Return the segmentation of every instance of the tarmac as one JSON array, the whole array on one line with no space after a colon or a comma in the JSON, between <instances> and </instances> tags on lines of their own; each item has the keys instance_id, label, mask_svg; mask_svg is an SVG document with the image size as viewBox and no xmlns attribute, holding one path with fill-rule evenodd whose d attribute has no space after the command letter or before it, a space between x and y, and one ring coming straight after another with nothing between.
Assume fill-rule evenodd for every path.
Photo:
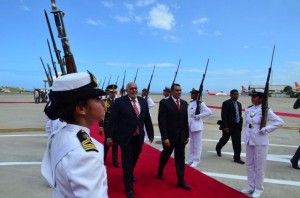
<instances>
[{"instance_id":1,"label":"tarmac","mask_svg":"<svg viewBox=\"0 0 300 198\"><path fill-rule=\"evenodd\" d=\"M31 94L0 94L0 149L1 153L0 162L0 198L45 198L51 197L52 190L48 187L46 182L40 172L41 161L46 147L47 137L44 130L46 118L43 110L46 103L35 104ZM289 161L299 145L300 133L300 111L292 108L295 99L282 97L271 97L269 100L269 107L275 112L282 112L291 114L293 116L280 116L285 122L285 126L269 134L270 142L264 186L265 188L262 198L272 198L276 197L295 198L300 196L299 185L300 187L300 170L293 169ZM241 165L233 162L233 152L231 142L228 142L222 150L222 157L216 156L215 147L217 142L221 136L221 132L216 123L220 118L220 107L223 101L229 98L228 96L216 96L204 95L203 99L206 104L212 108L213 115L205 120L204 124L202 156L200 165L196 169L237 190L244 188L247 184L246 177L246 165ZM150 109L155 132L155 141L150 145L160 150L161 145L154 142L159 142L160 136L157 122L158 106L158 102L163 98L162 95L149 95L156 103L155 107ZM251 105L250 96L240 96L239 100L244 108ZM245 160L245 147L242 143L242 160ZM189 95L183 95L182 99L190 101ZM189 145L186 146L186 157L188 160Z\"/></svg>"}]
</instances>

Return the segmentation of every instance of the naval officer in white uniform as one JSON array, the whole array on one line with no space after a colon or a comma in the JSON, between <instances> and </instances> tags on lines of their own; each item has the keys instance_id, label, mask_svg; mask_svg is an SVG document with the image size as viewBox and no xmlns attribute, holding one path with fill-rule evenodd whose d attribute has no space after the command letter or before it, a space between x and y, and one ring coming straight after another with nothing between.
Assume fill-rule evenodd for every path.
<instances>
[{"instance_id":1,"label":"naval officer in white uniform","mask_svg":"<svg viewBox=\"0 0 300 198\"><path fill-rule=\"evenodd\" d=\"M193 167L197 167L200 163L201 159L202 147L202 138L203 124L203 120L211 115L212 115L212 111L207 107L203 101L199 102L200 108L200 114L196 115L197 101L197 96L199 92L198 90L192 89L191 93L191 97L192 101L190 103L188 107L189 123L189 132L190 142L189 140L190 145L189 160L185 163Z\"/></svg>"},{"instance_id":2,"label":"naval officer in white uniform","mask_svg":"<svg viewBox=\"0 0 300 198\"><path fill-rule=\"evenodd\" d=\"M98 142L94 139L90 137L90 128L93 122L98 122L104 119L104 111L101 96L105 93L98 88L96 79L90 72L82 72L64 75L54 80L50 95L50 99L45 108L45 113L50 119L54 120L59 118L67 123L65 127L52 134L48 141L47 148L42 163L42 173L53 189L53 198L57 198L68 197L68 198L79 197L85 198L90 197L99 197L104 198L108 197L107 192L107 177L106 170L103 159L103 145Z\"/></svg>"},{"instance_id":3,"label":"naval officer in white uniform","mask_svg":"<svg viewBox=\"0 0 300 198\"><path fill-rule=\"evenodd\" d=\"M262 105L264 89L254 89L251 93L251 97L252 105L246 109L245 114L245 122L244 129L243 140L246 146L246 156L247 176L247 180L248 184L247 188L240 190L246 194L252 194L252 198L259 198L264 190L263 184L265 172L266 164L266 160L268 152L269 138L269 134L280 127L284 124L283 120L279 117L270 109L268 109L267 114L267 125L261 129L260 128L262 117Z\"/></svg>"}]
</instances>

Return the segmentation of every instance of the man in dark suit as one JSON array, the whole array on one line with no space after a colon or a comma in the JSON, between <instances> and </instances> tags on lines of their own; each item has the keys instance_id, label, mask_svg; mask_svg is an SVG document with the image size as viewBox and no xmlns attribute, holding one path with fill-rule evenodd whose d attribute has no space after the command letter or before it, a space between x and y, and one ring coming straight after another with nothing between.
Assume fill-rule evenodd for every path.
<instances>
[{"instance_id":1,"label":"man in dark suit","mask_svg":"<svg viewBox=\"0 0 300 198\"><path fill-rule=\"evenodd\" d=\"M113 84L106 86L106 91L109 96L108 98L103 99L103 103L105 114L104 120L99 123L100 129L99 127L100 134L103 134L103 130L104 130L105 138L105 143L107 138L108 124L112 110L114 106L115 101L117 92L117 85ZM117 141L114 140L116 139L113 139L114 143L112 146L112 156L113 166L117 167L118 169L120 166L120 165L118 161L118 146ZM109 151L110 146L109 146L106 144L104 144L104 163L106 160L108 151ZM116 128L115 126L115 130L117 130Z\"/></svg>"},{"instance_id":2,"label":"man in dark suit","mask_svg":"<svg viewBox=\"0 0 300 198\"><path fill-rule=\"evenodd\" d=\"M177 185L182 188L186 190L191 190L191 187L186 184L184 180L185 162L185 146L188 142L189 135L188 122L187 102L181 99L181 88L179 84L173 84L171 88L171 96L167 99L161 99L159 107L158 120L161 137L163 144L163 149L160 155L160 158L158 170L158 178L163 180L163 170L166 164L174 149L175 149L175 159L176 171L178 179Z\"/></svg>"},{"instance_id":3,"label":"man in dark suit","mask_svg":"<svg viewBox=\"0 0 300 198\"><path fill-rule=\"evenodd\" d=\"M216 146L216 151L218 156L222 156L221 154L221 150L223 146L227 143L230 137L231 137L234 153L234 162L241 164L244 164L244 160L243 162L240 157L241 151L241 135L243 120L241 110L242 112L242 107L241 103L237 101L239 96L239 92L235 89L234 89L230 91L230 99L223 102L222 107L221 114L222 122L221 126L222 130L222 136Z\"/></svg>"},{"instance_id":4,"label":"man in dark suit","mask_svg":"<svg viewBox=\"0 0 300 198\"><path fill-rule=\"evenodd\" d=\"M126 190L127 197L134 197L133 188L133 181L136 179L133 175L134 169L139 157L144 142L144 138L145 134L144 127L145 126L150 143L152 143L154 136L154 132L152 123L147 102L146 100L139 96L137 96L137 85L132 82L127 84L127 88L126 89L127 95L121 97L116 99L115 104L110 117L107 134L107 144L109 145L113 144L112 137L116 138L121 148L122 161L123 175L123 180ZM112 130L116 126L119 130Z\"/></svg>"}]
</instances>

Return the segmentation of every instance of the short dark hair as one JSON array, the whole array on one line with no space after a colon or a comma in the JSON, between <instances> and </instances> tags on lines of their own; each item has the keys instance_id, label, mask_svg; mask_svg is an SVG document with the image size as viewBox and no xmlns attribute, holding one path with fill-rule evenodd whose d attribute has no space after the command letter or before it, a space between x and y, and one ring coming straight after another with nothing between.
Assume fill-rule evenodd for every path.
<instances>
[{"instance_id":1,"label":"short dark hair","mask_svg":"<svg viewBox=\"0 0 300 198\"><path fill-rule=\"evenodd\" d=\"M175 86L179 86L181 85L177 83L173 83L171 87L171 91L173 91Z\"/></svg>"},{"instance_id":2,"label":"short dark hair","mask_svg":"<svg viewBox=\"0 0 300 198\"><path fill-rule=\"evenodd\" d=\"M232 89L230 92L230 94L234 94L235 93L239 91L236 89Z\"/></svg>"}]
</instances>

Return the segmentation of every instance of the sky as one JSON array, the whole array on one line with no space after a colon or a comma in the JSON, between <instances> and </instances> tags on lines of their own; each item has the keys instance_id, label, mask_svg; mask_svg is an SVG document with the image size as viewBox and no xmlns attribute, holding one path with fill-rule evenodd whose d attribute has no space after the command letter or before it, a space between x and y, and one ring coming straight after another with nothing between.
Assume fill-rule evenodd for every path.
<instances>
[{"instance_id":1,"label":"sky","mask_svg":"<svg viewBox=\"0 0 300 198\"><path fill-rule=\"evenodd\" d=\"M151 92L161 92L165 86L171 86L179 60L181 61L176 80L181 86L183 92L188 92L193 88L199 88L208 58L209 62L203 89L218 92L223 91L228 92L232 89L241 90L241 85L264 85L271 62L273 45L276 46L272 67L270 85L289 85L293 87L295 81L300 81L300 14L299 10L300 0L184 0L56 0L57 7L65 13L64 20L65 28L72 52L79 72L88 70L94 74L100 83L100 89L106 77L105 88L111 75L111 83L116 83L118 77L118 87L122 86L124 71L126 70L125 84L134 80L135 75L138 67L139 71L136 81L139 90L148 86L153 67L157 65L151 84ZM20 87L30 90L44 87L45 72L40 61L40 57L52 67L47 41L48 38L53 52L53 48L44 13L44 8L48 14L58 49L62 51L61 41L57 36L57 30L51 10L51 0L0 0L1 5L0 20L1 27L0 40L0 86L11 86Z\"/></svg>"}]
</instances>

